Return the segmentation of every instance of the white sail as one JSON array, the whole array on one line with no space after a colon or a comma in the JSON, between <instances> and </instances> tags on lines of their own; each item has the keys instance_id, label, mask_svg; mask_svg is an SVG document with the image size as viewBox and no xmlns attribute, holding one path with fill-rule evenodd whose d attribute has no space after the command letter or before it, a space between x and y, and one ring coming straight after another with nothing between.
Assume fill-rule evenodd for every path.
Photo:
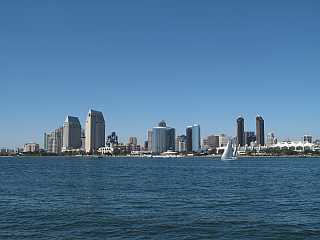
<instances>
[{"instance_id":1,"label":"white sail","mask_svg":"<svg viewBox=\"0 0 320 240\"><path fill-rule=\"evenodd\" d=\"M238 150L236 146L234 149L233 156L233 158L237 158L238 154Z\"/></svg>"},{"instance_id":2,"label":"white sail","mask_svg":"<svg viewBox=\"0 0 320 240\"><path fill-rule=\"evenodd\" d=\"M221 158L222 160L226 160L234 158L233 157L233 150L231 142L229 141L225 149Z\"/></svg>"}]
</instances>

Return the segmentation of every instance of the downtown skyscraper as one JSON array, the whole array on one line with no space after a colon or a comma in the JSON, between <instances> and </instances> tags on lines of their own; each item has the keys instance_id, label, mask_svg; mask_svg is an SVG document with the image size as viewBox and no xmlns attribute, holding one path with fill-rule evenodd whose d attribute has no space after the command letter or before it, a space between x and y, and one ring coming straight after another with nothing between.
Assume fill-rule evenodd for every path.
<instances>
[{"instance_id":1,"label":"downtown skyscraper","mask_svg":"<svg viewBox=\"0 0 320 240\"><path fill-rule=\"evenodd\" d=\"M243 117L239 117L237 120L237 146L241 146L239 147L245 146L245 142L244 127L244 119Z\"/></svg>"},{"instance_id":2,"label":"downtown skyscraper","mask_svg":"<svg viewBox=\"0 0 320 240\"><path fill-rule=\"evenodd\" d=\"M190 153L191 151L192 153L192 126L190 126L186 128L186 151Z\"/></svg>"},{"instance_id":3,"label":"downtown skyscraper","mask_svg":"<svg viewBox=\"0 0 320 240\"><path fill-rule=\"evenodd\" d=\"M102 112L97 111L90 109L92 110L89 110L86 122L85 133L85 151L88 153L95 153L98 149L99 148L105 146L105 121Z\"/></svg>"},{"instance_id":4,"label":"downtown skyscraper","mask_svg":"<svg viewBox=\"0 0 320 240\"><path fill-rule=\"evenodd\" d=\"M81 141L81 125L78 117L67 116L65 122L64 120L63 135L63 151L66 151L76 149L80 149L82 144Z\"/></svg>"},{"instance_id":5,"label":"downtown skyscraper","mask_svg":"<svg viewBox=\"0 0 320 240\"><path fill-rule=\"evenodd\" d=\"M200 130L200 126L199 124L195 124L191 126L188 126L186 129L186 148L187 152L200 152L201 150L201 139Z\"/></svg>"},{"instance_id":6,"label":"downtown skyscraper","mask_svg":"<svg viewBox=\"0 0 320 240\"><path fill-rule=\"evenodd\" d=\"M265 144L265 138L264 123L264 119L260 116L258 115L256 118L256 140L257 146L264 146Z\"/></svg>"},{"instance_id":7,"label":"downtown skyscraper","mask_svg":"<svg viewBox=\"0 0 320 240\"><path fill-rule=\"evenodd\" d=\"M162 153L168 151L175 151L175 129L167 126L165 122L166 121L161 121L158 125L158 126L153 128L152 131L152 153L156 153L157 154Z\"/></svg>"}]
</instances>

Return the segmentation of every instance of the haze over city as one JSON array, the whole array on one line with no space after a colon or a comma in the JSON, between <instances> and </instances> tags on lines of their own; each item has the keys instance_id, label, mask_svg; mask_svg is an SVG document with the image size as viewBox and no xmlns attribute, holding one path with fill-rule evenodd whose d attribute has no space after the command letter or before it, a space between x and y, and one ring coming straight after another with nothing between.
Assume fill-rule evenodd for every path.
<instances>
[{"instance_id":1,"label":"haze over city","mask_svg":"<svg viewBox=\"0 0 320 240\"><path fill-rule=\"evenodd\" d=\"M320 137L320 113L317 108L320 70L319 65L320 50L319 46L320 34L318 30L320 6L319 1L270 1L266 2L244 1L228 1L221 3L206 1L196 4L191 1L175 2L169 1L156 1L140 3L129 1L114 1L89 3L84 1L47 1L17 2L2 1L0 5L0 70L1 88L0 101L2 105L0 131L0 147L18 147L27 142L43 143L43 133L62 126L66 115L78 116L83 127L89 109L93 108L103 112L106 122L106 132L116 131L122 141L126 141L129 136L137 136L141 143L146 139L147 129L155 127L162 118L171 126L175 127L177 134L184 133L186 126L199 122L202 136L224 133L235 137L236 131L235 119L240 115L244 116L247 130L255 131L255 118L258 113L264 116L266 132L274 132L281 139L299 139L305 134L311 134L316 138Z\"/></svg>"}]
</instances>

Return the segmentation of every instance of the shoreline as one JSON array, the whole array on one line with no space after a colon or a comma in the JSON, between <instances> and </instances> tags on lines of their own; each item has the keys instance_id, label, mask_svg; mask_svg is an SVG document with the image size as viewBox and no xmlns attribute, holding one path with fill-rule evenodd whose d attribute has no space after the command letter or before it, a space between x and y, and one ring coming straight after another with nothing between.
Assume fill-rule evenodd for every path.
<instances>
[{"instance_id":1,"label":"shoreline","mask_svg":"<svg viewBox=\"0 0 320 240\"><path fill-rule=\"evenodd\" d=\"M220 155L214 156L207 155L205 156L163 156L159 155L151 156L134 156L136 155L130 156L126 155L122 156L118 156L96 155L92 155L72 156L64 155L52 156L28 155L22 155L18 156L0 156L0 158L28 158L32 157L37 158L92 158L96 159L117 158L144 158L149 159L168 158L173 159L188 158L205 158L220 159L221 157ZM285 155L275 156L277 155L272 156L258 155L259 156L246 155L242 155L237 157L240 159L247 158L320 158L320 156L304 155Z\"/></svg>"}]
</instances>

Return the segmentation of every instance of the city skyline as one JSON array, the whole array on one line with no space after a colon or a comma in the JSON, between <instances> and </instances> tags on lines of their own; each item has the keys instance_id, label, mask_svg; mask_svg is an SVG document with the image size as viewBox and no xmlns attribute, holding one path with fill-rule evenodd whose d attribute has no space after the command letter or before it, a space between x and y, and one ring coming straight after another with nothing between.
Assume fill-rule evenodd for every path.
<instances>
[{"instance_id":1,"label":"city skyline","mask_svg":"<svg viewBox=\"0 0 320 240\"><path fill-rule=\"evenodd\" d=\"M85 123L86 110L93 108L103 112L108 124L106 132L117 131L122 142L130 136L136 136L141 143L146 137L146 130L163 119L176 128L177 134L184 134L185 127L199 122L202 136L224 133L235 136L234 119L241 114L246 120L246 131L255 131L254 117L259 114L266 119L265 134L273 132L282 139L298 139L307 134L320 138L319 113L317 109L320 70L318 64L320 34L317 30L320 19L320 2L308 0L302 3L289 1L261 3L250 1L210 2L194 3L186 0L182 3L169 1L151 2L140 4L129 0L121 3L112 1L90 3L83 1L46 2L38 1L17 3L8 1L0 2L0 52L1 103L0 146L14 148L31 141L42 143L44 131L49 132L61 126L67 115L78 116L83 127ZM302 84L307 90L302 93Z\"/></svg>"},{"instance_id":2,"label":"city skyline","mask_svg":"<svg viewBox=\"0 0 320 240\"><path fill-rule=\"evenodd\" d=\"M284 137L277 135L277 131L269 131L264 125L264 121L261 115L257 114L253 119L247 119L244 114L241 114L240 117L232 119L233 123L233 131L218 131L212 132L204 131L204 134L202 128L201 129L200 139L196 140L202 140L206 139L211 136L217 136L222 134L226 134L230 140L234 138L237 143L237 139L239 128L239 118L242 122L241 131L244 130L244 135L248 133L252 133L256 134L258 130L257 127L257 120L261 118L263 121L263 127L264 145L269 134L275 134L278 140L284 140L282 141L291 140L302 140L306 136L311 136L315 141L319 138L311 133L306 133L300 136L293 138ZM108 129L105 123L103 134L104 138L104 145L107 141L107 135L117 133L119 138L119 143L127 143L131 137L136 138L139 145L143 145L145 141L149 141L148 132L151 131L152 133L152 127L146 127L145 132L139 135L135 135L121 136L118 129ZM47 150L46 143L46 139L43 143L43 132L45 139L48 137L58 131L64 131L64 126L67 120L71 118L79 119L79 117L74 117L67 115L65 121L55 127L48 128L42 132L42 138L38 141L27 141L18 146L0 146L6 148L13 148L22 147L26 143L39 143L42 148ZM176 137L186 134L185 136L187 137L187 130L200 125L197 123L192 124L188 124L180 129L173 126L175 133ZM91 111L101 114L104 121L109 124L108 120L103 117L104 113L100 111L96 111L90 108L86 118L87 119L83 121L79 121L80 125L81 131L85 131L88 118L88 114L90 115ZM57 152L60 152L64 148L62 140L59 144L59 148L62 148ZM161 122L168 122L165 120L161 120ZM186 149L188 144L186 141ZM191 149L193 148L191 142ZM56 152L56 150L52 152Z\"/></svg>"}]
</instances>

